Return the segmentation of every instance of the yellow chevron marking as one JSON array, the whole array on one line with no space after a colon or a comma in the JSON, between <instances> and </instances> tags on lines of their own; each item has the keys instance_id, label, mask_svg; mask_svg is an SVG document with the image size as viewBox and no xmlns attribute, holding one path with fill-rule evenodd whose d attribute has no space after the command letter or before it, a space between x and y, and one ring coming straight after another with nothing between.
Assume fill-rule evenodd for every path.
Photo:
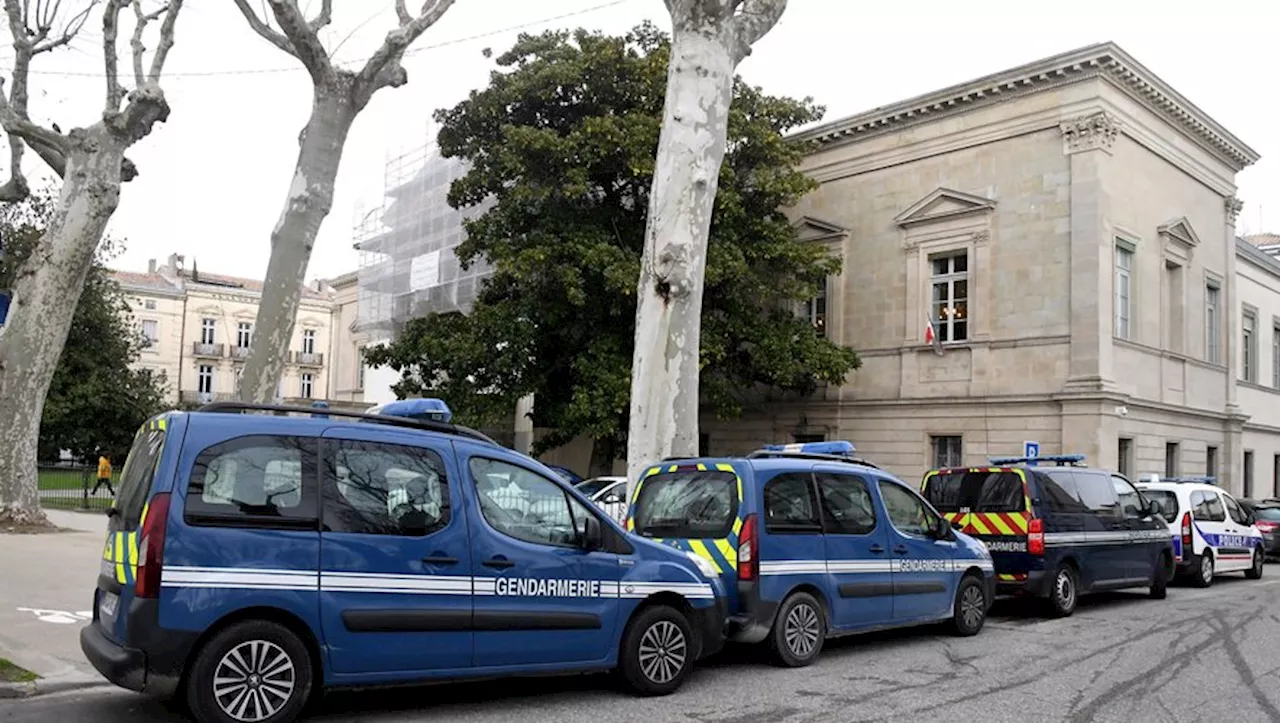
<instances>
[{"instance_id":1,"label":"yellow chevron marking","mask_svg":"<svg viewBox=\"0 0 1280 723\"><path fill-rule=\"evenodd\" d=\"M717 574L722 574L723 570L705 545L701 540L688 540L689 544L693 552L703 558L709 561L716 570Z\"/></svg>"},{"instance_id":2,"label":"yellow chevron marking","mask_svg":"<svg viewBox=\"0 0 1280 723\"><path fill-rule=\"evenodd\" d=\"M993 527L997 530L999 534L1008 535L1015 535L1014 531L1000 516L993 514L989 514L984 516L989 527Z\"/></svg>"},{"instance_id":3,"label":"yellow chevron marking","mask_svg":"<svg viewBox=\"0 0 1280 723\"><path fill-rule=\"evenodd\" d=\"M724 539L717 539L714 543L728 564L733 567L736 567L737 563L736 551L728 541Z\"/></svg>"}]
</instances>

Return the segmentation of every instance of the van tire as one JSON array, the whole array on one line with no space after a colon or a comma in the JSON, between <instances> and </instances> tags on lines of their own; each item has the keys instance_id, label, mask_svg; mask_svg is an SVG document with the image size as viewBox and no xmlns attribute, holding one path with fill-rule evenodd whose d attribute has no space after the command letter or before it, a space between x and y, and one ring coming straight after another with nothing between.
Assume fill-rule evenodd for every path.
<instances>
[{"instance_id":1,"label":"van tire","mask_svg":"<svg viewBox=\"0 0 1280 723\"><path fill-rule=\"evenodd\" d=\"M1263 574L1263 569L1265 565L1265 556L1260 546L1255 549L1250 569L1245 572L1245 578L1252 580L1260 580Z\"/></svg>"},{"instance_id":2,"label":"van tire","mask_svg":"<svg viewBox=\"0 0 1280 723\"><path fill-rule=\"evenodd\" d=\"M803 667L812 664L821 652L827 631L825 611L821 603L808 592L795 592L786 598L780 606L768 639L772 662L781 667Z\"/></svg>"},{"instance_id":3,"label":"van tire","mask_svg":"<svg viewBox=\"0 0 1280 723\"><path fill-rule=\"evenodd\" d=\"M1048 599L1046 600L1048 613L1051 617L1062 618L1072 616L1078 604L1080 592L1079 583L1079 575L1071 564L1063 562L1056 569L1051 580Z\"/></svg>"},{"instance_id":4,"label":"van tire","mask_svg":"<svg viewBox=\"0 0 1280 723\"><path fill-rule=\"evenodd\" d=\"M967 574L961 579L957 589L953 609L952 630L957 636L966 637L975 635L982 630L990 603L982 580L973 574Z\"/></svg>"},{"instance_id":5,"label":"van tire","mask_svg":"<svg viewBox=\"0 0 1280 723\"><path fill-rule=\"evenodd\" d=\"M1163 600L1167 598L1167 593L1168 585L1172 572L1172 561L1170 555L1165 552L1161 552L1154 573L1153 582L1149 590L1149 599Z\"/></svg>"},{"instance_id":6,"label":"van tire","mask_svg":"<svg viewBox=\"0 0 1280 723\"><path fill-rule=\"evenodd\" d=\"M1207 546L1204 551L1196 560L1196 564L1189 577L1191 583L1194 587L1201 588L1209 588L1213 583L1213 578L1216 573L1212 552Z\"/></svg>"},{"instance_id":7,"label":"van tire","mask_svg":"<svg viewBox=\"0 0 1280 723\"><path fill-rule=\"evenodd\" d=\"M287 691L288 697L282 698L258 691L252 702L247 702L246 715L257 705L259 699L267 700L266 709L277 706L270 716L261 719L261 723L288 723L297 719L311 698L314 677L313 662L306 646L296 635L283 626L265 620L248 620L230 626L218 633L199 650L188 675L186 699L192 714L199 723L243 723L243 718L228 713L224 706L234 712L235 693L216 696L214 684L215 678L240 677L245 679L245 692L270 690ZM283 666L292 666L292 674L277 672ZM256 661L247 658L255 653L260 657Z\"/></svg>"},{"instance_id":8,"label":"van tire","mask_svg":"<svg viewBox=\"0 0 1280 723\"><path fill-rule=\"evenodd\" d=\"M665 605L656 605L642 610L631 620L624 635L619 653L619 672L631 691L641 696L661 696L673 693L682 685L694 663L698 645L688 620L680 611ZM663 660L653 661L653 655L657 655Z\"/></svg>"}]
</instances>

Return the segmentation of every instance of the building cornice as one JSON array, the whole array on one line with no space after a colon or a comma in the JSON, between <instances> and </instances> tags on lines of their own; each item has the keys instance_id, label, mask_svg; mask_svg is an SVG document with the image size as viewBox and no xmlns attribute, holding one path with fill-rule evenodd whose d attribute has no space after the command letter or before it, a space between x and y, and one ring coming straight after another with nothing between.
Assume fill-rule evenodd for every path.
<instances>
[{"instance_id":1,"label":"building cornice","mask_svg":"<svg viewBox=\"0 0 1280 723\"><path fill-rule=\"evenodd\" d=\"M1249 242L1237 237L1235 241L1237 258L1247 261L1276 278L1280 280L1280 260L1261 250Z\"/></svg>"},{"instance_id":2,"label":"building cornice","mask_svg":"<svg viewBox=\"0 0 1280 723\"><path fill-rule=\"evenodd\" d=\"M1104 78L1181 131L1201 147L1237 170L1256 162L1261 156L1112 42L1082 48L825 124L791 135L792 140L810 145L812 151L845 144L1005 101L1009 99L1095 78Z\"/></svg>"}]
</instances>

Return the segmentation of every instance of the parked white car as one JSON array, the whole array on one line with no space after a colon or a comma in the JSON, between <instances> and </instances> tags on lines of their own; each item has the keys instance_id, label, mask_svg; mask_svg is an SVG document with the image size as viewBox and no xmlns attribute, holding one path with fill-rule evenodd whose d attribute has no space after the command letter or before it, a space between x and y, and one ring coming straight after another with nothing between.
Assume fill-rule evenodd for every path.
<instances>
[{"instance_id":1,"label":"parked white car","mask_svg":"<svg viewBox=\"0 0 1280 723\"><path fill-rule=\"evenodd\" d=\"M619 476L603 476L586 479L575 487L615 520L621 523L625 520L628 506L626 498L626 478Z\"/></svg>"},{"instance_id":2,"label":"parked white car","mask_svg":"<svg viewBox=\"0 0 1280 723\"><path fill-rule=\"evenodd\" d=\"M1244 508L1226 491L1209 482L1207 478L1161 478L1157 475L1150 475L1135 485L1149 501L1157 504L1173 538L1178 573L1199 587L1210 587L1215 575L1230 572L1244 572L1249 579L1260 579L1265 561L1264 536Z\"/></svg>"}]
</instances>

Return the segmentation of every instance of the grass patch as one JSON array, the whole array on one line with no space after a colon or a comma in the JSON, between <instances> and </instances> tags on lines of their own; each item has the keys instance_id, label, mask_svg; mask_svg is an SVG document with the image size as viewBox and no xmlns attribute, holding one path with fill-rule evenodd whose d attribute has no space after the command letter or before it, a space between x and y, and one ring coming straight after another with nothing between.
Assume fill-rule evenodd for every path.
<instances>
[{"instance_id":1,"label":"grass patch","mask_svg":"<svg viewBox=\"0 0 1280 723\"><path fill-rule=\"evenodd\" d=\"M24 683L34 681L39 677L31 672L17 666L4 658L0 658L0 682L17 683Z\"/></svg>"}]
</instances>

